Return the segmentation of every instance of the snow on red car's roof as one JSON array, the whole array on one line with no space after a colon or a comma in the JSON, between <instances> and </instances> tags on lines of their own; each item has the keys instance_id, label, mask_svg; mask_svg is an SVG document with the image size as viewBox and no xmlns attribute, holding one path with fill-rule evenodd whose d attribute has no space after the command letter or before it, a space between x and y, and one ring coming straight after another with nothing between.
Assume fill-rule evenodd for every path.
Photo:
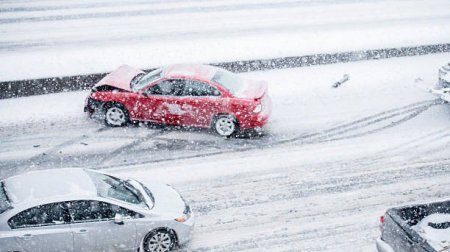
<instances>
[{"instance_id":1,"label":"snow on red car's roof","mask_svg":"<svg viewBox=\"0 0 450 252\"><path fill-rule=\"evenodd\" d=\"M217 70L217 68L212 66L196 64L175 64L173 65L167 66L165 70L164 71L164 76L168 78L185 77L190 77L210 80L212 79Z\"/></svg>"}]
</instances>

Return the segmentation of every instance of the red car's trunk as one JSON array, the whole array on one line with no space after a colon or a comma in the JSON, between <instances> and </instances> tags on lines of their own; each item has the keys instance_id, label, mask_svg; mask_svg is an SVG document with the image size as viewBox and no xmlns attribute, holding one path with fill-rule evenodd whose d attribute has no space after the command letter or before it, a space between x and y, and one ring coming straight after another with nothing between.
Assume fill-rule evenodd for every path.
<instances>
[{"instance_id":1,"label":"red car's trunk","mask_svg":"<svg viewBox=\"0 0 450 252\"><path fill-rule=\"evenodd\" d=\"M250 99L259 99L263 97L267 91L268 87L268 86L267 82L263 81L258 81L246 80L242 89L238 91L235 95L236 97Z\"/></svg>"}]
</instances>

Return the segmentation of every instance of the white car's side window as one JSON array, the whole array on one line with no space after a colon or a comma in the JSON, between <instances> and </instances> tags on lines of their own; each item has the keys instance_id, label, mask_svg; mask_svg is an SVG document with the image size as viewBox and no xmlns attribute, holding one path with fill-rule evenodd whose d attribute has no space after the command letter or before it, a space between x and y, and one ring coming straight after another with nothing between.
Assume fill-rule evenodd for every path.
<instances>
[{"instance_id":1,"label":"white car's side window","mask_svg":"<svg viewBox=\"0 0 450 252\"><path fill-rule=\"evenodd\" d=\"M92 201L85 200L80 201L73 201L69 203L70 214L74 222L84 222L101 221L110 220L114 219L116 213L118 213L125 217L130 217L137 218L138 214L130 210L114 205L105 202L90 200Z\"/></svg>"},{"instance_id":2,"label":"white car's side window","mask_svg":"<svg viewBox=\"0 0 450 252\"><path fill-rule=\"evenodd\" d=\"M34 227L45 226L69 223L70 219L68 213L65 203L51 203L53 204L48 204L34 207L27 210L23 211L16 215L11 218L8 222L9 226L13 229L21 228Z\"/></svg>"}]
</instances>

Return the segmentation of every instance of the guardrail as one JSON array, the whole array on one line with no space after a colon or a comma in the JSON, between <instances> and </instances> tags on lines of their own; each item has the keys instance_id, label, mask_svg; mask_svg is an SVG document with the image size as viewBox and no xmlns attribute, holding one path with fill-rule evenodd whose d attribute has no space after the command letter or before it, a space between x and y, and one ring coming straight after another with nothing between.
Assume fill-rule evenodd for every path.
<instances>
[{"instance_id":1,"label":"guardrail","mask_svg":"<svg viewBox=\"0 0 450 252\"><path fill-rule=\"evenodd\" d=\"M244 72L303 67L314 65L318 65L351 62L366 60L373 60L400 57L422 55L450 52L450 43L440 44L393 48L355 51L336 53L329 53L298 56L251 60L216 63L210 64L227 69L233 72ZM107 73L92 74L73 76L46 78L27 80L0 82L0 99L44 94L88 89L106 75ZM144 71L149 71L153 69L147 69Z\"/></svg>"}]
</instances>

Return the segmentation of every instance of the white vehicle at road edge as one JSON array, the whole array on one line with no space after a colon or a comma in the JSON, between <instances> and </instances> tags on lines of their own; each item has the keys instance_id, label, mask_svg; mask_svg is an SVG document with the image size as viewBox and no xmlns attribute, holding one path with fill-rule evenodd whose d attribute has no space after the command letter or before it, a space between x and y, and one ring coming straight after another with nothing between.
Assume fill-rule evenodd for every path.
<instances>
[{"instance_id":1,"label":"white vehicle at road edge","mask_svg":"<svg viewBox=\"0 0 450 252\"><path fill-rule=\"evenodd\" d=\"M450 88L445 88L441 89L430 89L429 92L430 92L435 95L436 95L441 99L446 102L450 102Z\"/></svg>"},{"instance_id":2,"label":"white vehicle at road edge","mask_svg":"<svg viewBox=\"0 0 450 252\"><path fill-rule=\"evenodd\" d=\"M147 252L158 251L170 251L177 245L181 245L189 241L194 224L194 217L189 207L175 190L169 186L156 182L147 181L141 182L135 180L120 178L96 171L78 168L35 171L11 177L0 182L0 251L139 251Z\"/></svg>"},{"instance_id":3,"label":"white vehicle at road edge","mask_svg":"<svg viewBox=\"0 0 450 252\"><path fill-rule=\"evenodd\" d=\"M441 67L438 71L438 85L442 88L450 88L450 62Z\"/></svg>"}]
</instances>

